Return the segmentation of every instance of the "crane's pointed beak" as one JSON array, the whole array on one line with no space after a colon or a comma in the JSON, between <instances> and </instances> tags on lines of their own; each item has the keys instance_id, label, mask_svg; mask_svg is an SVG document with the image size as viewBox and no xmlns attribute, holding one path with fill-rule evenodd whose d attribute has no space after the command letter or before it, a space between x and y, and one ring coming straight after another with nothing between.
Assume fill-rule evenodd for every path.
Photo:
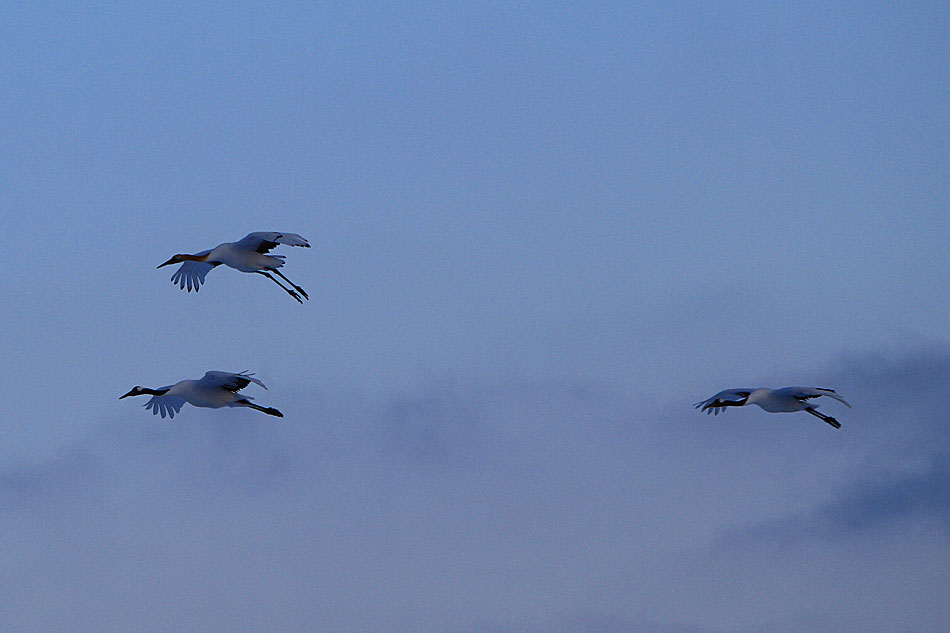
<instances>
[{"instance_id":1,"label":"crane's pointed beak","mask_svg":"<svg viewBox=\"0 0 950 633\"><path fill-rule=\"evenodd\" d=\"M156 267L159 268L176 263L175 258L173 257L167 261Z\"/></svg>"},{"instance_id":2,"label":"crane's pointed beak","mask_svg":"<svg viewBox=\"0 0 950 633\"><path fill-rule=\"evenodd\" d=\"M135 395L135 390L134 388L127 393L119 397L119 399L122 399L131 396Z\"/></svg>"}]
</instances>

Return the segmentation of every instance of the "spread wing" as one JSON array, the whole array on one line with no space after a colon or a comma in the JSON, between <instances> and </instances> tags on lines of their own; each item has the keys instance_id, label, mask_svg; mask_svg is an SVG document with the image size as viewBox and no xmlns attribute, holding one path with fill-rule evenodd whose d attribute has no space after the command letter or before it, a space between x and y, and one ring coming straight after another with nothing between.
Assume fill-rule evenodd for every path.
<instances>
[{"instance_id":1,"label":"spread wing","mask_svg":"<svg viewBox=\"0 0 950 633\"><path fill-rule=\"evenodd\" d=\"M776 394L781 394L790 396L800 401L804 402L809 399L816 398L823 396L828 396L844 404L850 408L852 406L840 396L833 389L820 388L798 387L787 387L776 390Z\"/></svg>"},{"instance_id":2,"label":"spread wing","mask_svg":"<svg viewBox=\"0 0 950 633\"><path fill-rule=\"evenodd\" d=\"M186 261L178 268L171 278L172 283L178 285L183 291L186 287L189 292L193 289L197 292L205 280L207 273L220 263L216 262L208 262ZM201 256L211 253L211 249L195 254Z\"/></svg>"},{"instance_id":3,"label":"spread wing","mask_svg":"<svg viewBox=\"0 0 950 633\"><path fill-rule=\"evenodd\" d=\"M144 406L155 415L159 415L164 419L167 414L170 419L178 413L186 401L176 396L163 395L161 396L152 396ZM170 386L161 388L167 390Z\"/></svg>"},{"instance_id":4,"label":"spread wing","mask_svg":"<svg viewBox=\"0 0 950 633\"><path fill-rule=\"evenodd\" d=\"M245 371L237 373L218 371L208 371L198 382L199 388L216 389L223 389L229 391L236 392L246 387L251 383L255 383L265 389L267 388L260 380L253 378L253 374Z\"/></svg>"},{"instance_id":5,"label":"spread wing","mask_svg":"<svg viewBox=\"0 0 950 633\"><path fill-rule=\"evenodd\" d=\"M709 414L717 415L725 410L725 407L732 406L741 406L749 396L756 389L750 388L737 388L733 389L724 390L705 400L695 403L694 407L705 411Z\"/></svg>"},{"instance_id":6,"label":"spread wing","mask_svg":"<svg viewBox=\"0 0 950 633\"><path fill-rule=\"evenodd\" d=\"M256 251L260 253L266 253L281 244L290 246L311 247L306 239L298 234L292 233L266 232L255 232L249 234L234 244L235 248Z\"/></svg>"}]
</instances>

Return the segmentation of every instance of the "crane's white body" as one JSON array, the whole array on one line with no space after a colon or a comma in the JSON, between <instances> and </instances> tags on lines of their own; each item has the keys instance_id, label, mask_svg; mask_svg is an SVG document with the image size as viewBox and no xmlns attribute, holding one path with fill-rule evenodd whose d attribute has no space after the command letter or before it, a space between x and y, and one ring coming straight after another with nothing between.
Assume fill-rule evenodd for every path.
<instances>
[{"instance_id":1,"label":"crane's white body","mask_svg":"<svg viewBox=\"0 0 950 633\"><path fill-rule=\"evenodd\" d=\"M154 414L173 418L180 410L185 403L204 408L249 407L279 417L284 417L277 409L262 407L250 402L254 398L237 393L252 382L266 389L265 385L251 374L246 372L235 373L218 371L208 371L200 380L183 380L171 385L155 389L144 388L137 386L119 399L139 395L148 395L152 396L144 406Z\"/></svg>"},{"instance_id":2,"label":"crane's white body","mask_svg":"<svg viewBox=\"0 0 950 633\"><path fill-rule=\"evenodd\" d=\"M260 270L281 268L284 264L285 256L274 256L240 247L240 242L235 243L223 243L211 250L207 259L219 263L243 272L255 272Z\"/></svg>"},{"instance_id":3,"label":"crane's white body","mask_svg":"<svg viewBox=\"0 0 950 633\"><path fill-rule=\"evenodd\" d=\"M816 404L809 403L808 400L824 396L830 397L850 407L848 403L833 390L822 388L798 387L788 387L777 389L760 387L756 388L735 388L722 391L703 401L696 403L695 407L712 414L718 415L730 406L744 406L754 404L769 412L776 413L805 411L821 419L836 428L840 428L840 424L833 418L818 412Z\"/></svg>"},{"instance_id":4,"label":"crane's white body","mask_svg":"<svg viewBox=\"0 0 950 633\"><path fill-rule=\"evenodd\" d=\"M192 254L177 254L159 267L178 263L182 263L170 280L182 289L198 291L208 273L218 265L224 265L242 272L262 274L276 283L298 301L302 303L299 294L305 298L309 298L305 291L285 277L278 269L284 266L285 255L268 255L267 252L279 245L310 247L306 239L296 233L262 232L254 232L235 242L225 242L211 249ZM270 275L272 271L291 285L293 290L284 286Z\"/></svg>"}]
</instances>

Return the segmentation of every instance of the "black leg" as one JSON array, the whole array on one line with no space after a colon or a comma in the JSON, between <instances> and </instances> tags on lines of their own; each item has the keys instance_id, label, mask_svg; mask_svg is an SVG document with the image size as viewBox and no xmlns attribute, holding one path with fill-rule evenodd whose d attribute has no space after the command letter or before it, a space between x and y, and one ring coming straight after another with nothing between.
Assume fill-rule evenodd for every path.
<instances>
[{"instance_id":1,"label":"black leg","mask_svg":"<svg viewBox=\"0 0 950 633\"><path fill-rule=\"evenodd\" d=\"M273 269L273 273L274 272L288 283L298 292L305 298L309 300L308 294L299 286L295 284L279 271L279 269Z\"/></svg>"},{"instance_id":2,"label":"black leg","mask_svg":"<svg viewBox=\"0 0 950 633\"><path fill-rule=\"evenodd\" d=\"M284 417L282 413L278 410L274 408L268 407L263 407L249 401L250 400L243 399L235 402L237 403L262 412L266 414L271 415L277 417Z\"/></svg>"},{"instance_id":3,"label":"black leg","mask_svg":"<svg viewBox=\"0 0 950 633\"><path fill-rule=\"evenodd\" d=\"M266 277L271 280L302 304L303 302L298 294L292 290L284 286L267 272L258 270L257 273L262 275Z\"/></svg>"},{"instance_id":4,"label":"black leg","mask_svg":"<svg viewBox=\"0 0 950 633\"><path fill-rule=\"evenodd\" d=\"M834 418L830 416L825 415L812 408L808 407L805 411L821 419L833 427L837 429L841 428L841 424Z\"/></svg>"}]
</instances>

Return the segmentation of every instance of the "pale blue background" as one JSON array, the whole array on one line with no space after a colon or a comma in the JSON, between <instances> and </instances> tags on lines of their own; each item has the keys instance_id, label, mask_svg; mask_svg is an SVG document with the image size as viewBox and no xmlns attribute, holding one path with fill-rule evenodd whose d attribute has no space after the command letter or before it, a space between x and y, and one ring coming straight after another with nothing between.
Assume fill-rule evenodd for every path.
<instances>
[{"instance_id":1,"label":"pale blue background","mask_svg":"<svg viewBox=\"0 0 950 633\"><path fill-rule=\"evenodd\" d=\"M582 3L214 3L129 7L116 3L6 5L0 23L0 184L2 215L0 461L0 617L11 631L164 631L757 632L943 631L950 618L950 478L946 398L950 381L948 214L950 12L944 3ZM180 292L156 266L176 252L197 252L253 231L291 231L308 237L313 249L288 249L285 272L313 298L301 307L263 278L218 269L198 295ZM270 389L247 392L287 415L279 422L250 410L185 409L172 423L150 416L136 400L116 400L134 385L160 386L210 370L254 370ZM712 419L689 406L723 388L759 384L835 387L855 406L823 405L844 424L837 432L812 417L741 409Z\"/></svg>"}]
</instances>

